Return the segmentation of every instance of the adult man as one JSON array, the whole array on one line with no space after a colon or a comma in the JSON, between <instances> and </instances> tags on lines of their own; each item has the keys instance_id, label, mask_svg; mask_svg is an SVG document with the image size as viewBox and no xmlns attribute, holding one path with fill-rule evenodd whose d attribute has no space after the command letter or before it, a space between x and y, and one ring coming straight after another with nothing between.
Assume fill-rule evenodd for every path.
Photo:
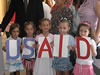
<instances>
[{"instance_id":1,"label":"adult man","mask_svg":"<svg viewBox=\"0 0 100 75\"><path fill-rule=\"evenodd\" d=\"M34 25L35 23L37 30L38 28L39 20L43 18L44 15L43 11L42 0L26 0L28 1L24 0L11 0L11 2L9 8L9 9L6 14L4 18L3 19L1 26L0 24L0 29L1 27L3 32L4 30L10 21L15 11L16 15L16 17L15 22L20 24L21 30L21 34L20 35L21 37L24 36L24 22L26 21L30 21L34 22Z\"/></svg>"}]
</instances>

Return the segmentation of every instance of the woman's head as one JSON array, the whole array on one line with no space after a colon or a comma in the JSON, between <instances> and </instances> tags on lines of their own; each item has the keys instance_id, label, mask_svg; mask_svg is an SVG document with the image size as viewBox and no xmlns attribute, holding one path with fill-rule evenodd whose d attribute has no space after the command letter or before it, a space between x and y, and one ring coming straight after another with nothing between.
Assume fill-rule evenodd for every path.
<instances>
[{"instance_id":1,"label":"woman's head","mask_svg":"<svg viewBox=\"0 0 100 75\"><path fill-rule=\"evenodd\" d=\"M29 37L33 37L33 35L35 31L35 27L34 23L29 21L30 22L25 22L24 25L24 29L26 33L26 36Z\"/></svg>"},{"instance_id":2,"label":"woman's head","mask_svg":"<svg viewBox=\"0 0 100 75\"><path fill-rule=\"evenodd\" d=\"M58 29L60 34L67 34L69 32L70 28L71 24L70 26L71 22L71 21L66 18L61 18L61 21L60 19Z\"/></svg>"},{"instance_id":3,"label":"woman's head","mask_svg":"<svg viewBox=\"0 0 100 75\"><path fill-rule=\"evenodd\" d=\"M42 32L49 32L51 28L51 23L49 19L45 18L43 18L40 22L39 28L40 28Z\"/></svg>"},{"instance_id":4,"label":"woman's head","mask_svg":"<svg viewBox=\"0 0 100 75\"><path fill-rule=\"evenodd\" d=\"M90 37L95 40L95 33L93 29L94 28L92 28L90 23L85 21L85 22L80 23L80 24L77 31L77 35L83 37Z\"/></svg>"},{"instance_id":5,"label":"woman's head","mask_svg":"<svg viewBox=\"0 0 100 75\"><path fill-rule=\"evenodd\" d=\"M65 4L65 0L55 0L55 3L58 8L63 5Z\"/></svg>"},{"instance_id":6,"label":"woman's head","mask_svg":"<svg viewBox=\"0 0 100 75\"><path fill-rule=\"evenodd\" d=\"M11 35L13 39L17 39L18 35L19 37L20 28L19 24L15 24L17 23L13 24L10 26L10 35Z\"/></svg>"}]
</instances>

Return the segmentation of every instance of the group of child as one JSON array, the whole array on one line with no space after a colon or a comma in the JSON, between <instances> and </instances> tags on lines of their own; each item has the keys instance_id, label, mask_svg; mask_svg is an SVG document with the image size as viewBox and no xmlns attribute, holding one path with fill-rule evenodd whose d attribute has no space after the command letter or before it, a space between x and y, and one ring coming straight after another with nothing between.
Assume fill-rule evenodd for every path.
<instances>
[{"instance_id":1,"label":"group of child","mask_svg":"<svg viewBox=\"0 0 100 75\"><path fill-rule=\"evenodd\" d=\"M69 46L65 46L69 49L69 57L65 58L65 57L58 58L60 57L46 58L38 58L36 55L36 59L32 58L26 59L24 58L19 61L16 60L6 61L6 65L5 68L8 69L11 74L11 75L15 74L12 72L16 72L16 75L20 75L20 73L19 71L23 70L25 67L26 71L26 75L32 75L30 74L37 75L70 75L72 74L70 73L74 73L74 75L94 75L93 66L92 67L93 60L92 58L88 60L86 59L82 59L82 60L77 57L76 60L75 66L72 65L72 63L75 63L70 61L70 52L71 50L76 52L76 46L75 39L74 37L89 37L91 38L90 49L91 55L93 55L95 57L97 54L96 49L96 45L95 41L96 41L95 35L93 29L91 28L91 24L85 21L85 22L80 23L80 26L79 24L76 34L75 32L73 33L77 35L73 37L70 33L69 33L72 28L72 20L73 16L71 10L70 10L66 7L64 7L64 1L66 0L55 0L57 8L54 12L50 12L52 13L52 16L51 23L49 19L43 18L40 22L40 23L39 27L41 31L40 34L36 34L36 32L35 25L31 22L25 22L24 28L26 35L25 37L28 38L35 38L36 43L32 45L34 46L31 47L35 48L37 55L38 53L37 47L38 49L39 47L39 38L42 37L47 37L51 39L51 41L50 45L53 49L54 45L54 36L51 32L55 34L57 33L58 34L67 35L69 36L68 45ZM9 36L8 40L20 40L22 39L18 37L20 32L20 29L18 24L12 24L10 28L10 38ZM25 46L23 45L21 45L22 52ZM24 64L24 68L23 66ZM70 9L70 6L69 7Z\"/></svg>"},{"instance_id":2,"label":"group of child","mask_svg":"<svg viewBox=\"0 0 100 75\"><path fill-rule=\"evenodd\" d=\"M11 72L11 75L15 74L12 72L16 72L16 75L20 75L20 74L19 70L20 71L24 69L23 66L23 64L26 69L26 75L31 75L32 72L33 74L34 75L62 75L62 71L64 75L70 75L70 71L72 70L73 69L73 70L74 75L81 75L79 74L86 75L94 75L94 73L92 65L93 60L92 59L88 60L85 59L81 60L77 58L76 57L76 62L75 66L73 66L72 66L72 62L70 61L70 57L67 58L63 57L59 58L60 57L48 58L40 58L36 57L36 61L34 58L24 59L16 60L12 60L6 61L6 65L5 68ZM26 33L26 38L35 38L36 44L31 47L38 48L39 46L39 38L42 37L47 37L51 39L52 40L50 44L53 49L54 45L54 38L53 34L50 33L51 26L50 21L50 20L45 18L41 20L40 23L39 27L41 31L42 32L35 37L35 33L33 32L37 32L35 30L35 25L31 22L25 22L24 29ZM91 42L92 42L90 45L91 51L93 56L96 56L97 52L96 54L96 45L94 39L95 41L95 37L91 28L91 25L87 22L81 22L77 30L77 36L82 37L89 37L91 38ZM59 34L66 35L70 36L69 37L68 46L67 46L70 52L70 50L76 50L75 41L75 40L73 36L69 34L70 28L71 25L70 20L66 19L68 18L63 18L59 21L58 28ZM19 25L17 24L12 24L10 28L10 38L9 36L8 40L20 40L22 39L18 37L20 32L19 29L20 31ZM22 45L21 46L22 49L26 46ZM36 51L37 53L38 55L38 51ZM68 55L70 56L70 54ZM72 68L75 67L74 68L74 69ZM56 70L56 74L55 72Z\"/></svg>"}]
</instances>

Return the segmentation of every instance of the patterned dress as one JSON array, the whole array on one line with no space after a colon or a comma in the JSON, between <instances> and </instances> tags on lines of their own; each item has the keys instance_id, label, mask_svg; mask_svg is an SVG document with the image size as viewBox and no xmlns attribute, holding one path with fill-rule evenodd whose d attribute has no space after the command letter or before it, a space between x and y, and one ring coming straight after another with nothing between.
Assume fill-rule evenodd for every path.
<instances>
[{"instance_id":1,"label":"patterned dress","mask_svg":"<svg viewBox=\"0 0 100 75\"><path fill-rule=\"evenodd\" d=\"M66 6L60 11L59 12L57 7L55 10L52 11L51 26L52 24L51 31L53 34L58 34L59 31L58 31L57 27L59 22L61 18L66 18L70 20L72 23L73 14L72 16L72 11L68 8Z\"/></svg>"}]
</instances>

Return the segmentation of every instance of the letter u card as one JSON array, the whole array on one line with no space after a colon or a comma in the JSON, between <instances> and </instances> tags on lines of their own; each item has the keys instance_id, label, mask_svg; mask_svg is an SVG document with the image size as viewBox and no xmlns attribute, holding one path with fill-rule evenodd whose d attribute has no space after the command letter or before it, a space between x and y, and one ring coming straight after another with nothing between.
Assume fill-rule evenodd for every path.
<instances>
[{"instance_id":1,"label":"letter u card","mask_svg":"<svg viewBox=\"0 0 100 75\"><path fill-rule=\"evenodd\" d=\"M9 60L20 60L20 40L7 40L6 43L6 59Z\"/></svg>"}]
</instances>

